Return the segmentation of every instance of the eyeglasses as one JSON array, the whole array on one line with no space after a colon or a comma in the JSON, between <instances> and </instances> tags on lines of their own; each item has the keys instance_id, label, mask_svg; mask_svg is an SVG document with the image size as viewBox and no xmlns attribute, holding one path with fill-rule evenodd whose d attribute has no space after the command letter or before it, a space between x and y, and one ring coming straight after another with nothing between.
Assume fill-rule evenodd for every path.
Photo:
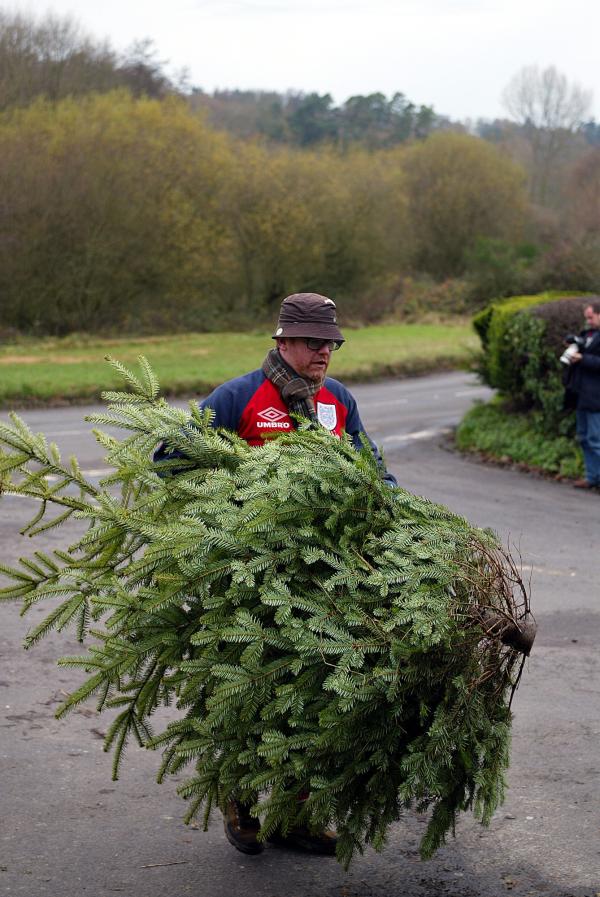
<instances>
[{"instance_id":1,"label":"eyeglasses","mask_svg":"<svg viewBox=\"0 0 600 897\"><path fill-rule=\"evenodd\" d=\"M305 338L304 341L308 349L312 351L319 351L327 347L331 352L336 351L341 347L341 343L334 340L325 340L317 338Z\"/></svg>"}]
</instances>

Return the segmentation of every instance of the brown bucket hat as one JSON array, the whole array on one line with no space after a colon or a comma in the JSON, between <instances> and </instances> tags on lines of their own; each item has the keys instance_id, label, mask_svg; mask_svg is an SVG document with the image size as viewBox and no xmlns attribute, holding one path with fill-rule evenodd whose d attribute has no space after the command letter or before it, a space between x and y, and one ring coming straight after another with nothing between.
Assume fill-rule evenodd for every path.
<instances>
[{"instance_id":1,"label":"brown bucket hat","mask_svg":"<svg viewBox=\"0 0 600 897\"><path fill-rule=\"evenodd\" d=\"M344 342L344 338L337 325L336 306L334 301L322 295L314 293L296 293L285 298L282 303L276 329L273 335L273 339L292 337L319 338L326 340L334 340L339 343Z\"/></svg>"}]
</instances>

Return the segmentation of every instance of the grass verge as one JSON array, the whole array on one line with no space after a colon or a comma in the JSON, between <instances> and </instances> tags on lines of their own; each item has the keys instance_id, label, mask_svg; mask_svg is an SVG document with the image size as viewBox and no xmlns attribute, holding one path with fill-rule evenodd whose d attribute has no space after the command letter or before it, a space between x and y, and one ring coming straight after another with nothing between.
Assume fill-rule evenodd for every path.
<instances>
[{"instance_id":1,"label":"grass verge","mask_svg":"<svg viewBox=\"0 0 600 897\"><path fill-rule=\"evenodd\" d=\"M560 478L583 477L583 461L581 451L575 440L567 437L550 437L542 431L533 415L521 414L506 411L500 400L496 399L487 404L477 404L466 414L456 431L455 442L458 450L480 453L484 458L505 463L516 463L530 470Z\"/></svg>"},{"instance_id":2,"label":"grass verge","mask_svg":"<svg viewBox=\"0 0 600 897\"><path fill-rule=\"evenodd\" d=\"M0 347L0 408L63 402L91 401L99 398L102 391L118 386L118 380L104 360L107 353L130 365L141 354L147 357L159 379L164 393L171 396L204 393L224 381L258 367L272 344L269 333L226 333L190 334L133 339L100 339L79 337L25 342ZM346 332L347 342L333 357L329 372L331 376L347 381L363 381L392 375L407 376L468 366L478 350L478 341L469 324L443 324L413 324L376 326Z\"/></svg>"}]
</instances>

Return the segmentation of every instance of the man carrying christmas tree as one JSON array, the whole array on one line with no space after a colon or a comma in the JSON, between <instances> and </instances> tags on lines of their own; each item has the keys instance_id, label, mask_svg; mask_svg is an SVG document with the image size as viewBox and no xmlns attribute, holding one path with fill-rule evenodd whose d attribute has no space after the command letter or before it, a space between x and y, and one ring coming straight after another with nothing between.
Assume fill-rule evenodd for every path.
<instances>
[{"instance_id":1,"label":"man carrying christmas tree","mask_svg":"<svg viewBox=\"0 0 600 897\"><path fill-rule=\"evenodd\" d=\"M338 435L346 431L357 449L362 449L361 436L366 437L381 469L383 479L391 486L397 486L396 478L386 470L376 445L365 432L354 397L341 382L325 376L333 353L345 342L337 323L336 306L333 300L317 293L297 293L284 298L273 338L278 345L269 351L260 369L233 379L216 388L201 404L202 409L209 408L214 411L213 426L234 431L251 445L263 445L265 441L295 428L297 416L306 418ZM229 800L224 821L226 835L231 844L244 853L257 854L264 849L257 836L261 824L240 801ZM276 833L268 840L272 843L327 855L335 855L336 837L332 832L311 833L307 828L297 827L283 836ZM161 446L154 455L157 462L178 456ZM299 795L300 802L307 795Z\"/></svg>"},{"instance_id":2,"label":"man carrying christmas tree","mask_svg":"<svg viewBox=\"0 0 600 897\"><path fill-rule=\"evenodd\" d=\"M260 369L228 381L215 389L201 404L201 409L210 408L214 411L213 427L235 431L251 445L262 445L267 440L295 428L295 420L291 415L305 417L338 435L346 431L357 449L362 447L361 434L368 439L386 482L393 486L398 484L392 474L386 471L376 445L365 432L354 397L340 382L326 376L332 353L341 347L345 340L337 324L336 307L333 300L315 293L297 293L284 298L273 339L277 340L277 347L268 353ZM156 461L167 458L166 452L161 447L155 457Z\"/></svg>"}]
</instances>

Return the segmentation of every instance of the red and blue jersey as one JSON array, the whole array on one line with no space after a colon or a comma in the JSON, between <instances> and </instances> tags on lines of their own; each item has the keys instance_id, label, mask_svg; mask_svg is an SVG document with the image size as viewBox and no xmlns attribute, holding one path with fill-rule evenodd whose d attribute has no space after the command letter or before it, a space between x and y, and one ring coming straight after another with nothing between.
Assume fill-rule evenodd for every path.
<instances>
[{"instance_id":1,"label":"red and blue jersey","mask_svg":"<svg viewBox=\"0 0 600 897\"><path fill-rule=\"evenodd\" d=\"M216 389L200 404L202 409L209 407L215 412L213 425L235 431L251 445L260 445L277 435L294 429L294 424L279 391L260 369L227 382ZM362 428L355 401L348 391L337 381L327 378L324 384L314 397L316 411L319 422L327 429L339 436L345 431L357 436L356 446L361 445L358 436Z\"/></svg>"},{"instance_id":2,"label":"red and blue jersey","mask_svg":"<svg viewBox=\"0 0 600 897\"><path fill-rule=\"evenodd\" d=\"M278 390L260 369L225 382L218 387L200 403L201 409L211 408L214 412L212 426L234 431L251 445L263 445L267 440L294 429L294 423ZM354 397L343 384L332 378L326 378L323 385L314 397L316 414L320 424L338 436L346 431L357 449L362 448L361 434L366 437L378 462L381 466L384 478L390 485L397 485L395 478L385 470L381 456L375 444L365 432ZM177 457L178 453L167 453L162 445L155 454L155 460Z\"/></svg>"},{"instance_id":3,"label":"red and blue jersey","mask_svg":"<svg viewBox=\"0 0 600 897\"><path fill-rule=\"evenodd\" d=\"M279 391L260 369L229 381L216 388L201 404L202 409L211 408L214 412L213 426L225 428L236 432L251 445L262 445L266 440L294 429L294 424ZM326 378L322 387L314 396L315 410L320 424L338 436L346 431L357 449L362 447L361 434L367 437L378 463L383 464L381 456L375 444L368 436L360 418L356 401L348 389L340 382L332 378ZM392 485L397 485L395 478L384 470L385 479Z\"/></svg>"}]
</instances>

